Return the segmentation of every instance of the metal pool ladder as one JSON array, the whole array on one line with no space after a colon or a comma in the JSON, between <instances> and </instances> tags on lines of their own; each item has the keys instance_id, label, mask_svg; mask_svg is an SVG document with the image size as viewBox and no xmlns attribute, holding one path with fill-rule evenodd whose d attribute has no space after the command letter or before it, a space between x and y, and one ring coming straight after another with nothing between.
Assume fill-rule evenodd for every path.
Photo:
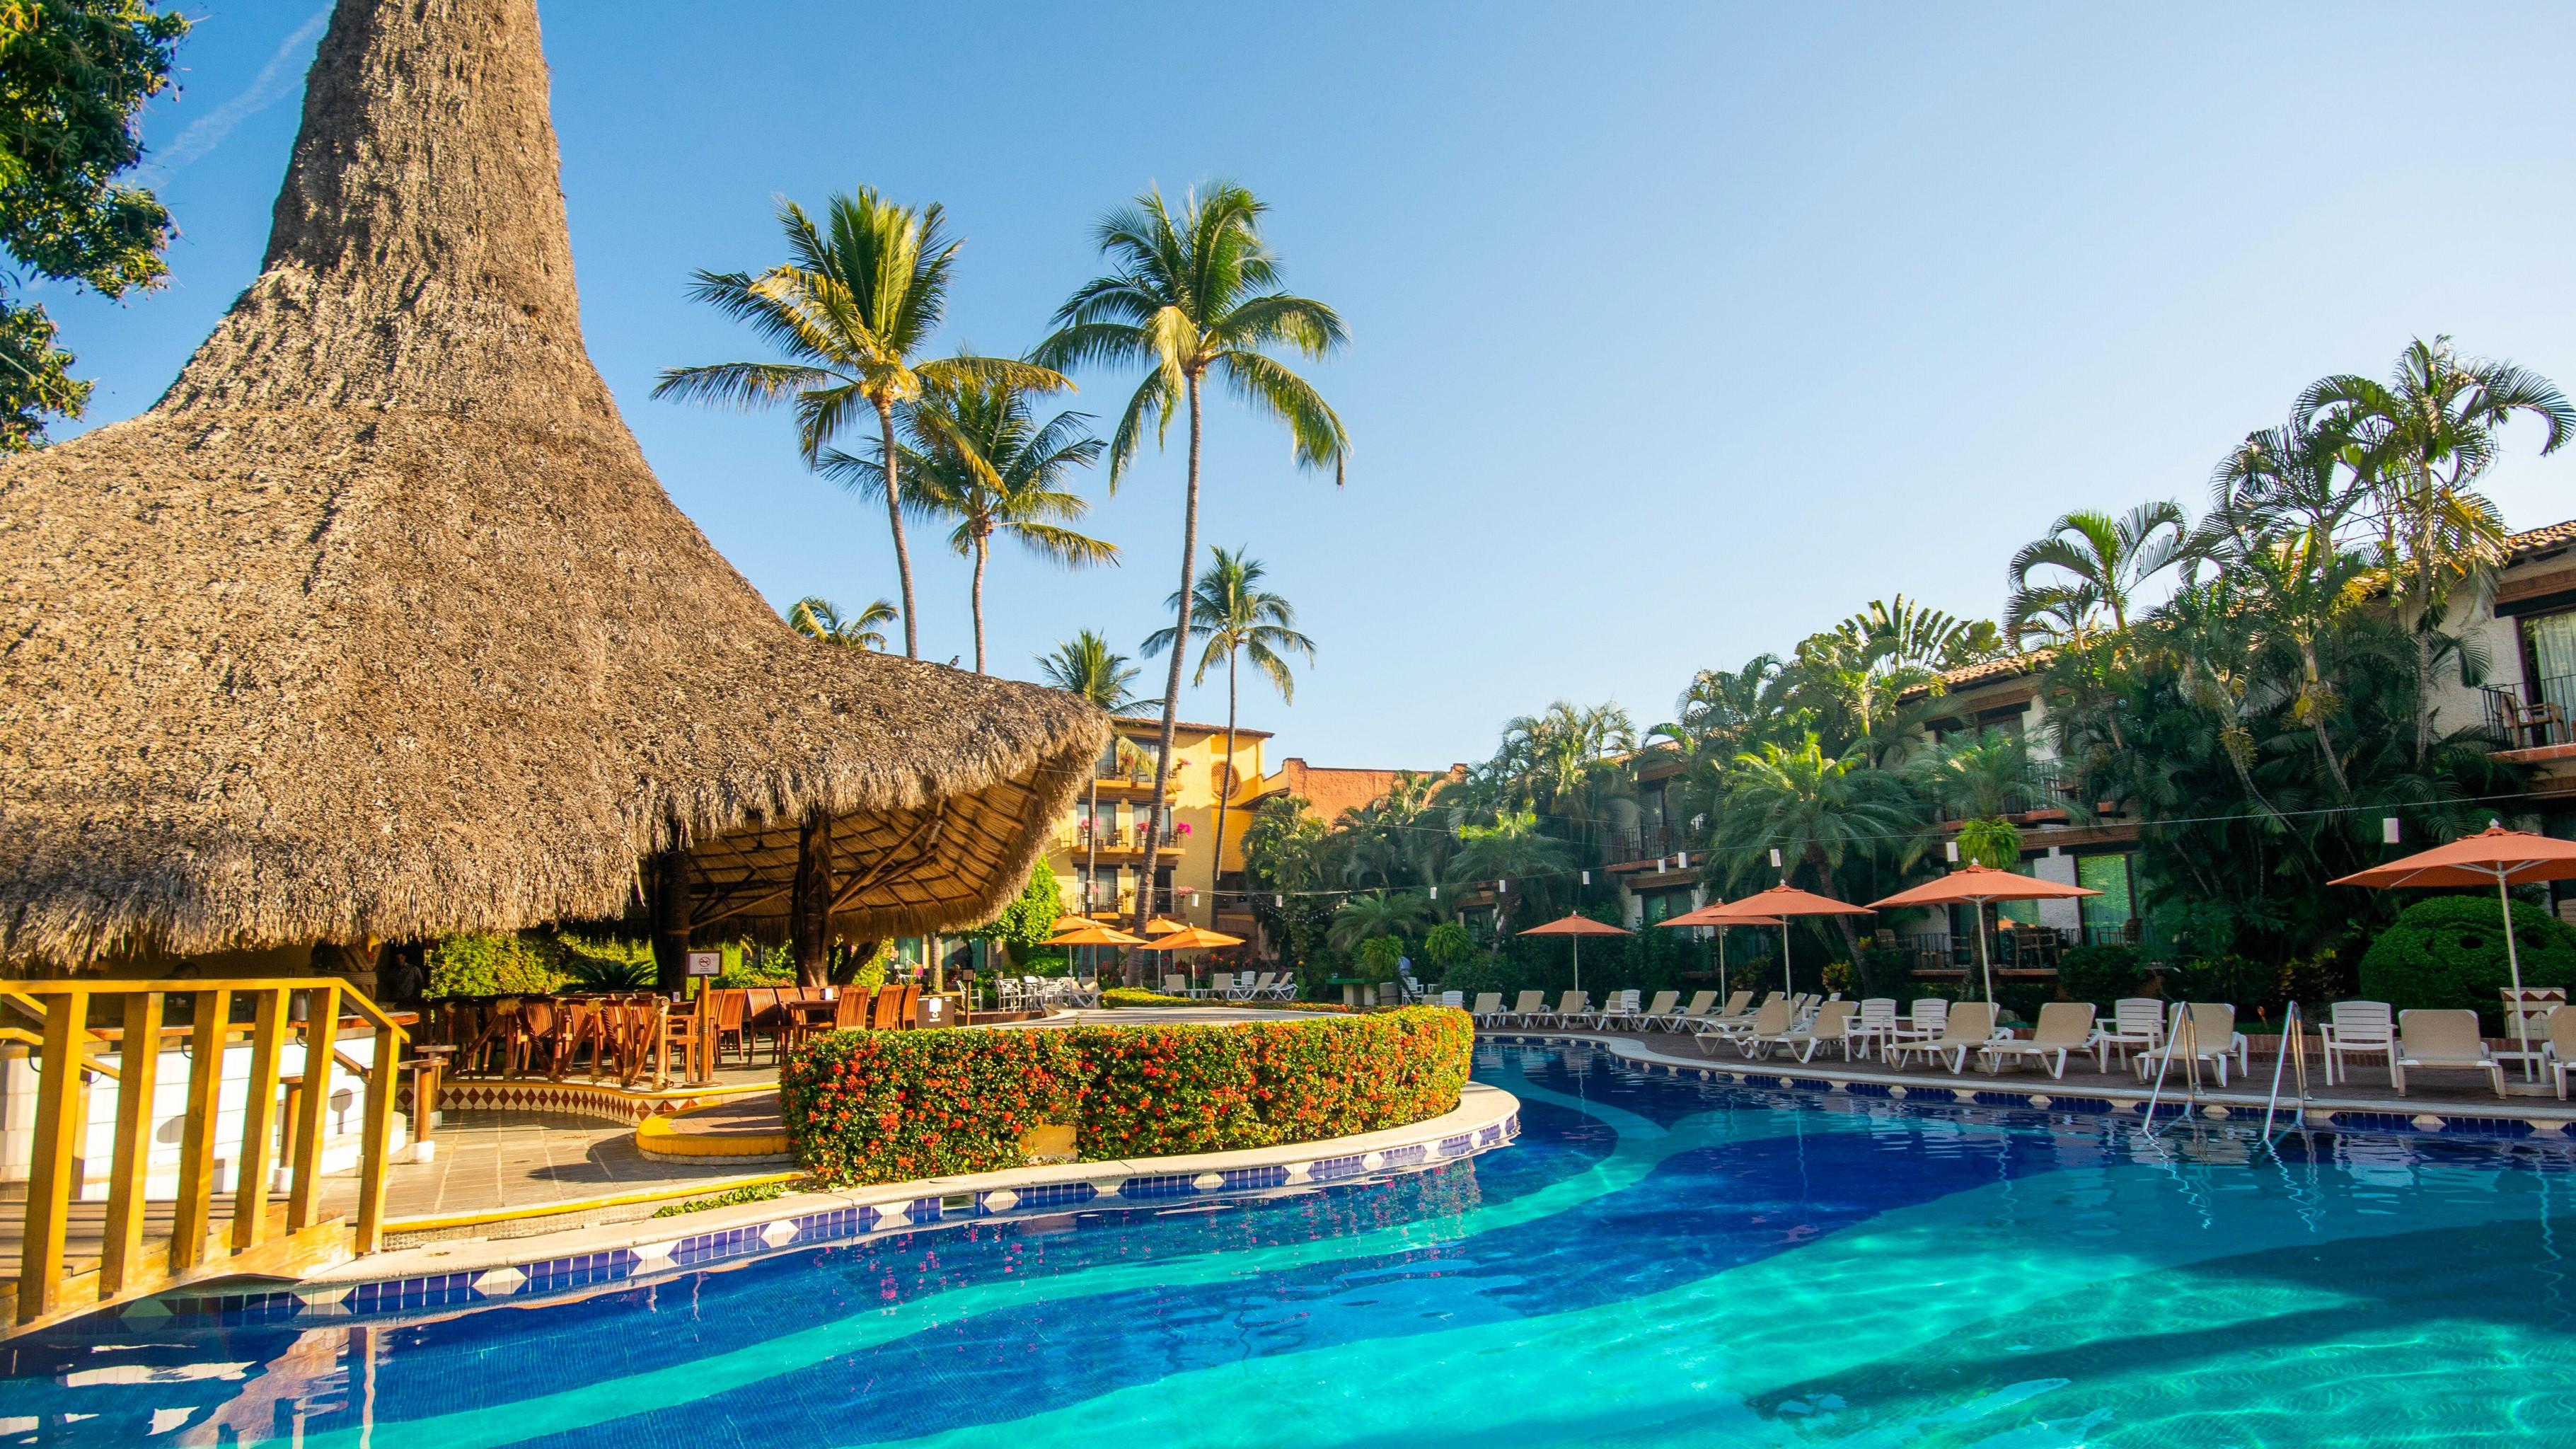
<instances>
[{"instance_id":1,"label":"metal pool ladder","mask_svg":"<svg viewBox=\"0 0 2576 1449\"><path fill-rule=\"evenodd\" d=\"M2176 1051L2185 1050L2186 1070L2189 1083L2183 1117L2189 1117L2191 1107L2197 1104L2199 1086L2196 1020L2192 1017L2187 1003L2176 1003L2163 1045L2154 1085L2144 1111L2145 1121L2144 1137L2154 1139L2157 1129L2155 1114L2167 1074Z\"/></svg>"},{"instance_id":2,"label":"metal pool ladder","mask_svg":"<svg viewBox=\"0 0 2576 1449\"><path fill-rule=\"evenodd\" d=\"M2283 1070L2296 1056L2296 1092L2295 1125L2305 1127L2305 1112L2309 1099L2303 1028L2299 1003L2293 999L2287 1004L2283 1021L2283 1039L2267 1104L2262 1133L2268 1147L2273 1143L2272 1126L2282 1086Z\"/></svg>"}]
</instances>

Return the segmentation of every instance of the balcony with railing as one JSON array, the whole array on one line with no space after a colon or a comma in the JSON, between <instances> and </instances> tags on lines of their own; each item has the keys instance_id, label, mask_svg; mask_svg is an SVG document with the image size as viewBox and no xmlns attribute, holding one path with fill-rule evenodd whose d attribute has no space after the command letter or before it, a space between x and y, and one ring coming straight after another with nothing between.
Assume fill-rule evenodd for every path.
<instances>
[{"instance_id":1,"label":"balcony with railing","mask_svg":"<svg viewBox=\"0 0 2576 1449\"><path fill-rule=\"evenodd\" d=\"M1634 826L1607 830L1601 838L1602 863L1611 869L1651 867L1658 860L1670 860L1690 849L1683 832L1662 826Z\"/></svg>"},{"instance_id":2,"label":"balcony with railing","mask_svg":"<svg viewBox=\"0 0 2576 1449\"><path fill-rule=\"evenodd\" d=\"M2522 689L2491 686L2481 688L2484 733L2500 752L2554 751L2576 743L2576 674L2540 678Z\"/></svg>"}]
</instances>

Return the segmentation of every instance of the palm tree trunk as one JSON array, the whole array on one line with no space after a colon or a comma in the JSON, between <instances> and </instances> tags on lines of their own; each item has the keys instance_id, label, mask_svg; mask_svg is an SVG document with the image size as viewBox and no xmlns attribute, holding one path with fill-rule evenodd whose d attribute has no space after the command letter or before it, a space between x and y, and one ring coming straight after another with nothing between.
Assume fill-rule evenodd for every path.
<instances>
[{"instance_id":1,"label":"palm tree trunk","mask_svg":"<svg viewBox=\"0 0 2576 1449\"><path fill-rule=\"evenodd\" d=\"M2324 691L2313 639L2300 641L2309 690L2309 697L2306 704L2312 730L2320 748L2321 756L2335 783L2340 796L2350 795L2350 786L2344 770L2335 752L2317 699Z\"/></svg>"},{"instance_id":2,"label":"palm tree trunk","mask_svg":"<svg viewBox=\"0 0 2576 1449\"><path fill-rule=\"evenodd\" d=\"M876 404L880 419L887 506L899 577L907 658L919 659L914 588L906 535L901 514L898 452L891 401L880 398Z\"/></svg>"},{"instance_id":3,"label":"palm tree trunk","mask_svg":"<svg viewBox=\"0 0 2576 1449\"><path fill-rule=\"evenodd\" d=\"M1186 379L1189 427L1183 556L1174 639L1161 719L1160 748L1142 844L1142 885L1133 918L1135 934L1142 935L1145 922L1151 917L1155 858L1159 846L1162 810L1175 740L1177 700L1188 646L1194 572L1203 429L1199 376L1194 372Z\"/></svg>"},{"instance_id":4,"label":"palm tree trunk","mask_svg":"<svg viewBox=\"0 0 2576 1449\"><path fill-rule=\"evenodd\" d=\"M982 594L989 545L985 536L979 533L974 539L974 557L971 601L974 637L975 672L980 675L986 673L986 648Z\"/></svg>"},{"instance_id":5,"label":"palm tree trunk","mask_svg":"<svg viewBox=\"0 0 2576 1449\"><path fill-rule=\"evenodd\" d=\"M1222 791L1216 792L1214 849L1211 867L1211 900L1210 923L1213 928L1219 898L1218 886L1222 868L1222 853L1226 835L1227 798L1232 792L1235 782L1232 767L1236 738L1238 670L1236 652L1228 651L1228 704L1225 752L1223 766L1226 772L1226 785Z\"/></svg>"}]
</instances>

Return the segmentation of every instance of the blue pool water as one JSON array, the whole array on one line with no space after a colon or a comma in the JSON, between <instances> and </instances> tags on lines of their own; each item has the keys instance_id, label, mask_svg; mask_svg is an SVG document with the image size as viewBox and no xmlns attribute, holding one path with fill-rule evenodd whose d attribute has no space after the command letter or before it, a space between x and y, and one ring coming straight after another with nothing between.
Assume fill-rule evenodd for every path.
<instances>
[{"instance_id":1,"label":"blue pool water","mask_svg":"<svg viewBox=\"0 0 2576 1449\"><path fill-rule=\"evenodd\" d=\"M0 1443L108 1445L300 1443L310 1449L703 1449L927 1442L942 1446L1675 1445L2080 1446L2576 1444L2576 1295L2558 1226L2576 1197L2576 1155L2551 1144L2317 1134L2267 1153L2249 1130L2178 1126L2152 1141L2114 1119L1755 1090L1640 1073L1584 1048L1487 1045L1477 1074L1523 1098L1518 1144L1430 1171L1265 1197L945 1226L664 1278L578 1301L394 1323L127 1324L0 1344Z\"/></svg>"}]
</instances>

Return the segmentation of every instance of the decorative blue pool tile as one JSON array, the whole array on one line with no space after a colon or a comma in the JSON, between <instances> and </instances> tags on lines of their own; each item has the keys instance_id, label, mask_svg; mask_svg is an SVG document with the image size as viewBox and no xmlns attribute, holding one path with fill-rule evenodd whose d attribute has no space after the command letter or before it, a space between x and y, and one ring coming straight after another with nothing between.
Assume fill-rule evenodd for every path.
<instances>
[{"instance_id":1,"label":"decorative blue pool tile","mask_svg":"<svg viewBox=\"0 0 2576 1449\"><path fill-rule=\"evenodd\" d=\"M2330 1114L2334 1127L2397 1132L2413 1132L2417 1130L2411 1114L2339 1110Z\"/></svg>"},{"instance_id":2,"label":"decorative blue pool tile","mask_svg":"<svg viewBox=\"0 0 2576 1449\"><path fill-rule=\"evenodd\" d=\"M1782 1079L1792 1088L1800 1091L1821 1092L1830 1092L1833 1088L1833 1083L1827 1079L1798 1077Z\"/></svg>"},{"instance_id":3,"label":"decorative blue pool tile","mask_svg":"<svg viewBox=\"0 0 2576 1449\"><path fill-rule=\"evenodd\" d=\"M1474 1144L1473 1134L1464 1134L1443 1139L1439 1145L1439 1150L1443 1156L1461 1156L1471 1151Z\"/></svg>"},{"instance_id":4,"label":"decorative blue pool tile","mask_svg":"<svg viewBox=\"0 0 2576 1449\"><path fill-rule=\"evenodd\" d=\"M1972 1100L1981 1105L2013 1107L2025 1107L2031 1104L2028 1093L1991 1090L1978 1090L1973 1093Z\"/></svg>"},{"instance_id":5,"label":"decorative blue pool tile","mask_svg":"<svg viewBox=\"0 0 2576 1449\"><path fill-rule=\"evenodd\" d=\"M2443 1131L2446 1135L2469 1135L2489 1137L2520 1137L2533 1135L2534 1129L2528 1121L2517 1119L2442 1115Z\"/></svg>"},{"instance_id":6,"label":"decorative blue pool tile","mask_svg":"<svg viewBox=\"0 0 2576 1449\"><path fill-rule=\"evenodd\" d=\"M621 1248L606 1251L575 1255L521 1266L519 1270L528 1280L515 1290L514 1296L567 1290L622 1280L631 1276L640 1259L632 1250Z\"/></svg>"},{"instance_id":7,"label":"decorative blue pool tile","mask_svg":"<svg viewBox=\"0 0 2576 1449\"><path fill-rule=\"evenodd\" d=\"M1287 1185L1289 1173L1285 1165L1267 1166L1228 1170L1223 1173L1222 1190L1232 1191L1268 1189Z\"/></svg>"},{"instance_id":8,"label":"decorative blue pool tile","mask_svg":"<svg viewBox=\"0 0 2576 1449\"><path fill-rule=\"evenodd\" d=\"M1319 1182L1357 1175L1365 1171L1362 1158L1356 1155L1317 1160L1308 1171L1310 1180Z\"/></svg>"},{"instance_id":9,"label":"decorative blue pool tile","mask_svg":"<svg viewBox=\"0 0 2576 1449\"><path fill-rule=\"evenodd\" d=\"M1429 1156L1427 1146L1419 1144L1386 1150L1380 1154L1383 1165L1389 1167L1409 1166L1423 1162Z\"/></svg>"},{"instance_id":10,"label":"decorative blue pool tile","mask_svg":"<svg viewBox=\"0 0 2576 1449\"><path fill-rule=\"evenodd\" d=\"M1195 1191L1192 1174L1154 1174L1128 1178L1120 1188L1121 1198L1158 1198L1186 1196Z\"/></svg>"},{"instance_id":11,"label":"decorative blue pool tile","mask_svg":"<svg viewBox=\"0 0 2576 1449\"><path fill-rule=\"evenodd\" d=\"M2082 1113L2106 1114L2115 1111L2115 1105L2110 1099L2090 1097L2063 1097L2050 1095L2050 1109L2055 1110Z\"/></svg>"},{"instance_id":12,"label":"decorative blue pool tile","mask_svg":"<svg viewBox=\"0 0 2576 1449\"><path fill-rule=\"evenodd\" d=\"M1037 1186L1019 1190L1019 1210L1048 1209L1078 1205L1098 1197L1097 1191L1088 1181Z\"/></svg>"},{"instance_id":13,"label":"decorative blue pool tile","mask_svg":"<svg viewBox=\"0 0 2576 1449\"><path fill-rule=\"evenodd\" d=\"M1848 1094L1855 1096L1886 1098L1890 1095L1890 1088L1883 1084L1855 1081L1847 1085L1846 1090Z\"/></svg>"}]
</instances>

